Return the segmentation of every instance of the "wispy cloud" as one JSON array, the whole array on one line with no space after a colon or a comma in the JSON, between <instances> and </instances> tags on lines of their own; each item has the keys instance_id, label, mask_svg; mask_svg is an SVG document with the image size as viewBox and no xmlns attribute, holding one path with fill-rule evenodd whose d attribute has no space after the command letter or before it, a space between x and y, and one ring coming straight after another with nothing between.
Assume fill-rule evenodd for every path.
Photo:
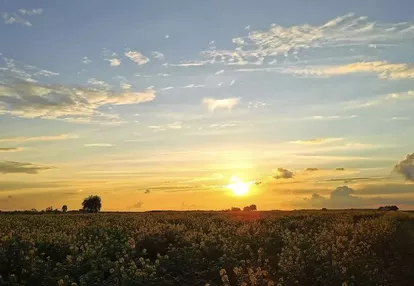
<instances>
[{"instance_id":1,"label":"wispy cloud","mask_svg":"<svg viewBox=\"0 0 414 286\"><path fill-rule=\"evenodd\" d=\"M398 79L405 79L414 78L414 65L405 63L391 63L384 61L375 61L373 62L358 62L345 65L335 66L325 66L305 67L295 66L284 68L283 70L279 69L274 69L283 73L293 74L302 76L313 77L327 77L345 75L357 73L375 73L380 79L389 79L393 80Z\"/></svg>"},{"instance_id":2,"label":"wispy cloud","mask_svg":"<svg viewBox=\"0 0 414 286\"><path fill-rule=\"evenodd\" d=\"M120 83L120 87L125 90L127 90L131 88L132 87L129 83L122 81Z\"/></svg>"},{"instance_id":3,"label":"wispy cloud","mask_svg":"<svg viewBox=\"0 0 414 286\"><path fill-rule=\"evenodd\" d=\"M158 51L152 51L151 54L153 58L163 60L165 58L164 54Z\"/></svg>"},{"instance_id":4,"label":"wispy cloud","mask_svg":"<svg viewBox=\"0 0 414 286\"><path fill-rule=\"evenodd\" d=\"M321 115L316 115L314 116L306 117L303 119L308 120L328 120L345 119L352 119L357 118L357 115L342 116L336 115L327 116Z\"/></svg>"},{"instance_id":5,"label":"wispy cloud","mask_svg":"<svg viewBox=\"0 0 414 286\"><path fill-rule=\"evenodd\" d=\"M309 144L314 145L327 144L335 142L341 141L344 139L342 138L317 138L313 139L305 140L300 140L292 141L289 143L298 144L307 145Z\"/></svg>"},{"instance_id":6,"label":"wispy cloud","mask_svg":"<svg viewBox=\"0 0 414 286\"><path fill-rule=\"evenodd\" d=\"M183 127L183 126L182 122L178 121L176 122L175 122L163 125L154 125L148 126L148 128L153 130L154 132L165 131L169 129L182 129Z\"/></svg>"},{"instance_id":7,"label":"wispy cloud","mask_svg":"<svg viewBox=\"0 0 414 286\"><path fill-rule=\"evenodd\" d=\"M219 75L224 73L224 70L220 70L216 72L215 75Z\"/></svg>"},{"instance_id":8,"label":"wispy cloud","mask_svg":"<svg viewBox=\"0 0 414 286\"><path fill-rule=\"evenodd\" d=\"M118 92L113 92L109 90L64 86L47 85L34 83L22 82L14 82L6 84L0 84L0 108L0 113L5 113L20 117L29 118L58 119L74 122L89 121L94 119L98 119L102 122L109 121L119 121L118 115L111 113L112 114L105 113L99 110L103 105L117 105L136 104L151 101L155 98L155 92L152 90L146 90L142 92L132 92L128 91Z\"/></svg>"},{"instance_id":9,"label":"wispy cloud","mask_svg":"<svg viewBox=\"0 0 414 286\"><path fill-rule=\"evenodd\" d=\"M229 110L230 110L239 103L240 99L241 98L232 98L220 99L208 98L204 98L203 101L203 103L207 105L210 110L213 111L218 108L226 108Z\"/></svg>"},{"instance_id":10,"label":"wispy cloud","mask_svg":"<svg viewBox=\"0 0 414 286\"><path fill-rule=\"evenodd\" d=\"M175 88L172 86L167 86L169 87L160 88L160 91L165 91L170 90Z\"/></svg>"},{"instance_id":11,"label":"wispy cloud","mask_svg":"<svg viewBox=\"0 0 414 286\"><path fill-rule=\"evenodd\" d=\"M410 117L393 117L390 119L395 120L410 120Z\"/></svg>"},{"instance_id":12,"label":"wispy cloud","mask_svg":"<svg viewBox=\"0 0 414 286\"><path fill-rule=\"evenodd\" d=\"M20 148L13 147L9 148L0 148L0 153L3 152L18 152L23 150L23 148Z\"/></svg>"},{"instance_id":13,"label":"wispy cloud","mask_svg":"<svg viewBox=\"0 0 414 286\"><path fill-rule=\"evenodd\" d=\"M198 61L194 60L196 61L185 61L175 64L168 64L168 66L177 67L193 67L202 66L210 62L208 61Z\"/></svg>"},{"instance_id":14,"label":"wispy cloud","mask_svg":"<svg viewBox=\"0 0 414 286\"><path fill-rule=\"evenodd\" d=\"M90 143L88 144L84 144L84 147L111 147L115 146L115 145L107 143Z\"/></svg>"},{"instance_id":15,"label":"wispy cloud","mask_svg":"<svg viewBox=\"0 0 414 286\"><path fill-rule=\"evenodd\" d=\"M143 65L149 62L151 60L142 54L137 50L134 51L132 50L129 51L125 52L125 56L127 57L135 63L139 65Z\"/></svg>"},{"instance_id":16,"label":"wispy cloud","mask_svg":"<svg viewBox=\"0 0 414 286\"><path fill-rule=\"evenodd\" d=\"M204 85L200 85L190 84L185 86L179 87L183 89L195 88L199 88L204 87Z\"/></svg>"},{"instance_id":17,"label":"wispy cloud","mask_svg":"<svg viewBox=\"0 0 414 286\"><path fill-rule=\"evenodd\" d=\"M346 46L365 46L371 48L404 42L413 42L414 32L414 25L410 23L401 23L391 24L368 21L367 17L358 17L353 14L349 14L339 17L319 26L315 26L307 24L285 27L273 23L268 30L258 31L249 31L247 36L231 39L236 48L227 50L211 49L203 52L205 58L230 65L258 64L273 60L276 56L282 56L287 57L291 55L297 57L298 53L309 49L340 48Z\"/></svg>"},{"instance_id":18,"label":"wispy cloud","mask_svg":"<svg viewBox=\"0 0 414 286\"><path fill-rule=\"evenodd\" d=\"M32 65L25 65L15 61L15 60L9 58L3 57L4 62L5 60L6 67L0 67L0 70L10 73L11 77L24 81L31 82L38 82L39 77L48 77L55 76L59 75L59 73L44 69L42 69Z\"/></svg>"},{"instance_id":19,"label":"wispy cloud","mask_svg":"<svg viewBox=\"0 0 414 286\"><path fill-rule=\"evenodd\" d=\"M29 16L38 15L42 14L43 10L43 9L39 8L37 9L28 10L26 9L21 9L16 12L0 12L0 16L2 17L4 23L7 24L20 24L28 27L32 26L31 22L24 18L22 17L25 16Z\"/></svg>"},{"instance_id":20,"label":"wispy cloud","mask_svg":"<svg viewBox=\"0 0 414 286\"><path fill-rule=\"evenodd\" d=\"M43 136L23 137L16 137L4 138L0 138L0 143L21 143L32 142L53 141L58 141L79 138L77 134L62 134L60 135Z\"/></svg>"},{"instance_id":21,"label":"wispy cloud","mask_svg":"<svg viewBox=\"0 0 414 286\"><path fill-rule=\"evenodd\" d=\"M111 58L106 60L110 63L110 66L114 66L115 67L120 65L121 63L121 61L117 58Z\"/></svg>"},{"instance_id":22,"label":"wispy cloud","mask_svg":"<svg viewBox=\"0 0 414 286\"><path fill-rule=\"evenodd\" d=\"M404 100L414 100L414 91L412 90L410 90L410 91L398 93L391 93L387 95L387 99Z\"/></svg>"},{"instance_id":23,"label":"wispy cloud","mask_svg":"<svg viewBox=\"0 0 414 286\"><path fill-rule=\"evenodd\" d=\"M142 208L144 203L142 201L138 201L138 202L129 207L130 208L137 209Z\"/></svg>"},{"instance_id":24,"label":"wispy cloud","mask_svg":"<svg viewBox=\"0 0 414 286\"><path fill-rule=\"evenodd\" d=\"M36 9L30 9L32 10L24 9L19 9L18 12L23 15L38 15L43 13L43 9L42 8L38 8Z\"/></svg>"},{"instance_id":25,"label":"wispy cloud","mask_svg":"<svg viewBox=\"0 0 414 286\"><path fill-rule=\"evenodd\" d=\"M40 171L48 170L52 168L51 167L41 166L30 163L26 163L11 161L0 161L0 173L6 174L13 173L37 174Z\"/></svg>"},{"instance_id":26,"label":"wispy cloud","mask_svg":"<svg viewBox=\"0 0 414 286\"><path fill-rule=\"evenodd\" d=\"M117 53L112 52L109 50L105 48L104 48L102 53L105 61L108 61L110 64L110 66L116 67L121 65L121 61L118 57Z\"/></svg>"},{"instance_id":27,"label":"wispy cloud","mask_svg":"<svg viewBox=\"0 0 414 286\"><path fill-rule=\"evenodd\" d=\"M86 65L91 63L91 60L86 56L85 55L82 59L82 63Z\"/></svg>"},{"instance_id":28,"label":"wispy cloud","mask_svg":"<svg viewBox=\"0 0 414 286\"><path fill-rule=\"evenodd\" d=\"M100 88L109 89L111 86L107 83L105 81L99 80L95 78L89 78L87 81L87 83L92 85L100 87Z\"/></svg>"}]
</instances>

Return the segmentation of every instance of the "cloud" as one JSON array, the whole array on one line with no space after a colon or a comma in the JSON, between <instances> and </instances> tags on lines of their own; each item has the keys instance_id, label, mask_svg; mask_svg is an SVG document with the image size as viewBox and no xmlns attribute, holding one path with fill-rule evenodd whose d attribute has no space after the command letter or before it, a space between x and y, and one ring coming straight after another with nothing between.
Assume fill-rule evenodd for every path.
<instances>
[{"instance_id":1,"label":"cloud","mask_svg":"<svg viewBox=\"0 0 414 286\"><path fill-rule=\"evenodd\" d=\"M43 13L43 9L39 8L35 9L30 9L32 10L23 9L19 9L18 12L23 15L38 15Z\"/></svg>"},{"instance_id":2,"label":"cloud","mask_svg":"<svg viewBox=\"0 0 414 286\"><path fill-rule=\"evenodd\" d=\"M220 99L208 98L204 98L203 101L203 103L207 105L210 110L213 111L218 108L226 108L229 110L231 110L234 106L238 104L240 100L240 98L232 98Z\"/></svg>"},{"instance_id":3,"label":"cloud","mask_svg":"<svg viewBox=\"0 0 414 286\"><path fill-rule=\"evenodd\" d=\"M332 182L344 182L345 184L362 181L373 180L383 179L383 177L352 177L350 178L335 178L327 180L327 181Z\"/></svg>"},{"instance_id":4,"label":"cloud","mask_svg":"<svg viewBox=\"0 0 414 286\"><path fill-rule=\"evenodd\" d=\"M339 167L334 170L338 171L345 171L345 168Z\"/></svg>"},{"instance_id":5,"label":"cloud","mask_svg":"<svg viewBox=\"0 0 414 286\"><path fill-rule=\"evenodd\" d=\"M79 138L77 134L62 134L60 135L43 136L25 137L16 137L4 138L0 138L0 143L24 143L28 142L49 141L55 141Z\"/></svg>"},{"instance_id":6,"label":"cloud","mask_svg":"<svg viewBox=\"0 0 414 286\"><path fill-rule=\"evenodd\" d=\"M120 84L120 87L125 90L127 90L131 88L132 86L131 85L127 83L122 81Z\"/></svg>"},{"instance_id":7,"label":"cloud","mask_svg":"<svg viewBox=\"0 0 414 286\"><path fill-rule=\"evenodd\" d=\"M410 120L410 117L393 117L390 119L395 120Z\"/></svg>"},{"instance_id":8,"label":"cloud","mask_svg":"<svg viewBox=\"0 0 414 286\"><path fill-rule=\"evenodd\" d=\"M414 153L410 154L408 154L405 159L401 161L394 166L394 171L404 176L407 181L413 181L414 183Z\"/></svg>"},{"instance_id":9,"label":"cloud","mask_svg":"<svg viewBox=\"0 0 414 286\"><path fill-rule=\"evenodd\" d=\"M84 56L82 60L82 63L86 65L91 63L91 60L86 56Z\"/></svg>"},{"instance_id":10,"label":"cloud","mask_svg":"<svg viewBox=\"0 0 414 286\"><path fill-rule=\"evenodd\" d=\"M194 88L199 88L204 87L204 85L200 85L190 84L185 86L179 87L183 89Z\"/></svg>"},{"instance_id":11,"label":"cloud","mask_svg":"<svg viewBox=\"0 0 414 286\"><path fill-rule=\"evenodd\" d=\"M283 73L312 77L327 77L345 75L357 73L376 73L379 78L384 79L389 79L393 80L398 79L405 79L414 78L414 65L405 63L389 63L385 61L375 61L373 62L358 62L345 65L318 67L290 67L280 71Z\"/></svg>"},{"instance_id":12,"label":"cloud","mask_svg":"<svg viewBox=\"0 0 414 286\"><path fill-rule=\"evenodd\" d=\"M386 98L388 99L405 100L413 100L414 98L414 90L410 90L410 91L398 93L392 93L388 94Z\"/></svg>"},{"instance_id":13,"label":"cloud","mask_svg":"<svg viewBox=\"0 0 414 286\"><path fill-rule=\"evenodd\" d=\"M327 120L344 119L352 119L357 118L357 115L343 116L335 115L331 116L327 116L317 115L315 116L306 117L303 119L308 120Z\"/></svg>"},{"instance_id":14,"label":"cloud","mask_svg":"<svg viewBox=\"0 0 414 286\"><path fill-rule=\"evenodd\" d=\"M294 173L286 169L282 168L278 168L276 171L276 173L273 177L273 178L278 179L289 179L294 177Z\"/></svg>"},{"instance_id":15,"label":"cloud","mask_svg":"<svg viewBox=\"0 0 414 286\"><path fill-rule=\"evenodd\" d=\"M112 52L109 50L105 48L104 48L102 52L104 60L109 62L111 67L112 66L115 67L120 65L121 63L120 59L118 57L117 53Z\"/></svg>"},{"instance_id":16,"label":"cloud","mask_svg":"<svg viewBox=\"0 0 414 286\"><path fill-rule=\"evenodd\" d=\"M106 82L101 80L97 80L96 78L89 78L87 81L87 83L92 85L97 86L104 89L109 89L111 86L107 83Z\"/></svg>"},{"instance_id":17,"label":"cloud","mask_svg":"<svg viewBox=\"0 0 414 286\"><path fill-rule=\"evenodd\" d=\"M146 189L144 192L144 194L150 194L151 190L150 189Z\"/></svg>"},{"instance_id":18,"label":"cloud","mask_svg":"<svg viewBox=\"0 0 414 286\"><path fill-rule=\"evenodd\" d=\"M224 70L220 70L216 72L215 75L219 75L224 73Z\"/></svg>"},{"instance_id":19,"label":"cloud","mask_svg":"<svg viewBox=\"0 0 414 286\"><path fill-rule=\"evenodd\" d=\"M305 171L310 172L315 172L320 170L318 168L314 168L310 167L312 168L306 168Z\"/></svg>"},{"instance_id":20,"label":"cloud","mask_svg":"<svg viewBox=\"0 0 414 286\"><path fill-rule=\"evenodd\" d=\"M378 196L375 197L359 196L363 194L367 195L380 194L394 194L412 193L412 190L405 185L398 185L397 189L395 190L388 189L386 190L380 186L369 186L358 191L346 186L340 186L330 193L329 197L327 198L315 192L310 198L304 198L305 203L310 202L313 207L319 207L338 208L342 209L347 208L377 208L382 205L397 204L412 204L413 202L403 198L396 199L394 198L385 198ZM395 185L387 187L396 187Z\"/></svg>"},{"instance_id":21,"label":"cloud","mask_svg":"<svg viewBox=\"0 0 414 286\"><path fill-rule=\"evenodd\" d=\"M0 15L3 20L4 24L20 24L29 27L33 25L27 20L22 17L16 13L0 12Z\"/></svg>"},{"instance_id":22,"label":"cloud","mask_svg":"<svg viewBox=\"0 0 414 286\"><path fill-rule=\"evenodd\" d=\"M0 161L0 173L6 174L11 173L18 173L33 174L37 174L39 171L48 170L52 168L43 166L35 165L31 163L26 163L11 161Z\"/></svg>"},{"instance_id":23,"label":"cloud","mask_svg":"<svg viewBox=\"0 0 414 286\"><path fill-rule=\"evenodd\" d=\"M110 66L115 66L113 67L118 66L122 63L121 62L119 59L115 58L110 58L112 59L108 59L106 60L110 62Z\"/></svg>"},{"instance_id":24,"label":"cloud","mask_svg":"<svg viewBox=\"0 0 414 286\"><path fill-rule=\"evenodd\" d=\"M246 36L242 37L233 38L232 41L235 46L233 49L211 49L207 50L202 53L205 58L230 65L260 64L274 59L278 56L289 57L289 56L296 57L302 52L307 50L326 49L340 49L344 47L360 46L369 48L375 46L388 46L398 43L413 42L414 32L414 25L410 23L401 23L391 24L368 21L367 17L358 17L353 14L349 14L334 19L324 24L318 26L306 24L286 27L275 24L273 24L266 30L248 31Z\"/></svg>"},{"instance_id":25,"label":"cloud","mask_svg":"<svg viewBox=\"0 0 414 286\"><path fill-rule=\"evenodd\" d=\"M165 58L164 54L158 51L152 51L151 54L153 58L163 60Z\"/></svg>"},{"instance_id":26,"label":"cloud","mask_svg":"<svg viewBox=\"0 0 414 286\"><path fill-rule=\"evenodd\" d=\"M143 65L149 62L150 60L150 59L143 55L138 51L136 49L135 51L129 50L131 51L125 52L125 56L127 57L134 62L139 65Z\"/></svg>"},{"instance_id":27,"label":"cloud","mask_svg":"<svg viewBox=\"0 0 414 286\"><path fill-rule=\"evenodd\" d=\"M71 86L49 85L18 81L10 83L0 84L0 113L26 118L57 119L72 122L84 123L96 121L101 123L110 122L120 122L118 115L112 113L108 114L100 110L101 107L107 105L121 105L136 104L151 101L155 98L155 92L152 90L146 90L142 92L133 92L129 91L117 92L113 92L109 90Z\"/></svg>"},{"instance_id":28,"label":"cloud","mask_svg":"<svg viewBox=\"0 0 414 286\"><path fill-rule=\"evenodd\" d=\"M138 202L134 204L131 206L129 207L132 208L136 208L134 209L142 208L142 207L144 203L142 201L138 201Z\"/></svg>"},{"instance_id":29,"label":"cloud","mask_svg":"<svg viewBox=\"0 0 414 286\"><path fill-rule=\"evenodd\" d=\"M0 71L4 71L3 75L7 73L7 77L16 79L28 82L37 83L39 77L49 77L59 75L59 73L39 68L35 66L31 65L24 65L14 60L9 58L3 57L6 67L0 67Z\"/></svg>"},{"instance_id":30,"label":"cloud","mask_svg":"<svg viewBox=\"0 0 414 286\"><path fill-rule=\"evenodd\" d=\"M311 144L309 145L316 145L327 144L343 140L343 138L314 138L316 139L304 140L300 140L292 141L289 143L305 145Z\"/></svg>"},{"instance_id":31,"label":"cloud","mask_svg":"<svg viewBox=\"0 0 414 286\"><path fill-rule=\"evenodd\" d=\"M208 63L211 63L208 61L202 61L195 60L191 61L184 61L177 64L168 64L169 66L178 67L193 67L202 66Z\"/></svg>"},{"instance_id":32,"label":"cloud","mask_svg":"<svg viewBox=\"0 0 414 286\"><path fill-rule=\"evenodd\" d=\"M116 145L105 143L91 143L89 144L84 144L84 147L112 147Z\"/></svg>"},{"instance_id":33,"label":"cloud","mask_svg":"<svg viewBox=\"0 0 414 286\"><path fill-rule=\"evenodd\" d=\"M23 150L23 148L10 147L8 148L0 148L0 153L5 152L19 152Z\"/></svg>"},{"instance_id":34,"label":"cloud","mask_svg":"<svg viewBox=\"0 0 414 286\"><path fill-rule=\"evenodd\" d=\"M183 127L183 126L182 122L178 122L180 121L164 125L152 125L147 127L154 130L154 132L163 131L170 129L182 129Z\"/></svg>"},{"instance_id":35,"label":"cloud","mask_svg":"<svg viewBox=\"0 0 414 286\"><path fill-rule=\"evenodd\" d=\"M170 90L175 88L172 86L167 86L169 87L161 88L160 87L160 91L165 91Z\"/></svg>"},{"instance_id":36,"label":"cloud","mask_svg":"<svg viewBox=\"0 0 414 286\"><path fill-rule=\"evenodd\" d=\"M356 192L353 189L346 186L342 186L337 188L331 193L331 199L337 197L344 197L342 196L348 197Z\"/></svg>"}]
</instances>

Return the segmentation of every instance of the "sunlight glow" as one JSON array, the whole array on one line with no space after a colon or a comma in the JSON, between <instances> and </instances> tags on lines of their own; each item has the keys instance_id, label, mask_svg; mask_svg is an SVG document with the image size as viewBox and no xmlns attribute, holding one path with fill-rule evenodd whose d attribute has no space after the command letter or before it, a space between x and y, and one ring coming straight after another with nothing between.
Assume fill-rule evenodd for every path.
<instances>
[{"instance_id":1,"label":"sunlight glow","mask_svg":"<svg viewBox=\"0 0 414 286\"><path fill-rule=\"evenodd\" d=\"M230 184L227 185L227 188L231 190L235 196L244 196L248 194L249 192L250 186L254 183L252 182L244 182L240 180L240 179L233 175L230 179Z\"/></svg>"}]
</instances>

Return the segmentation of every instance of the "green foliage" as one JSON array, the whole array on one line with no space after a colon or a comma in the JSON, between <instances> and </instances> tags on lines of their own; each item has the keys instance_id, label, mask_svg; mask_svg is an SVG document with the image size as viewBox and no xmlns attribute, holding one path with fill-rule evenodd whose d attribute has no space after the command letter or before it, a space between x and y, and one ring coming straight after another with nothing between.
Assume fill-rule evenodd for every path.
<instances>
[{"instance_id":1,"label":"green foliage","mask_svg":"<svg viewBox=\"0 0 414 286\"><path fill-rule=\"evenodd\" d=\"M0 285L151 285L289 285L411 285L414 277L414 217L410 214L402 212L344 211L308 212L185 212L129 214L100 214L34 215L26 214L0 215Z\"/></svg>"}]
</instances>

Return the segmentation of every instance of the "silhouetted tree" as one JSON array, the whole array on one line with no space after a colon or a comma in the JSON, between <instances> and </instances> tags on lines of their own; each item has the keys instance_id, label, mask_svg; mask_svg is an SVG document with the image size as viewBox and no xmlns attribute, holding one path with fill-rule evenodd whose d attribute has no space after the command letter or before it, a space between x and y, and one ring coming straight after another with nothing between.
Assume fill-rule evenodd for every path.
<instances>
[{"instance_id":1,"label":"silhouetted tree","mask_svg":"<svg viewBox=\"0 0 414 286\"><path fill-rule=\"evenodd\" d=\"M49 207L47 207L45 211L48 212L53 212L53 207L51 206Z\"/></svg>"},{"instance_id":2,"label":"silhouetted tree","mask_svg":"<svg viewBox=\"0 0 414 286\"><path fill-rule=\"evenodd\" d=\"M377 209L380 211L397 211L400 209L397 206L393 205L389 206L382 206Z\"/></svg>"},{"instance_id":3,"label":"silhouetted tree","mask_svg":"<svg viewBox=\"0 0 414 286\"><path fill-rule=\"evenodd\" d=\"M241 211L241 209L237 207L233 207L232 206L231 211Z\"/></svg>"},{"instance_id":4,"label":"silhouetted tree","mask_svg":"<svg viewBox=\"0 0 414 286\"><path fill-rule=\"evenodd\" d=\"M68 208L67 205L63 205L62 208L62 212L65 212L63 213L67 212Z\"/></svg>"},{"instance_id":5,"label":"silhouetted tree","mask_svg":"<svg viewBox=\"0 0 414 286\"><path fill-rule=\"evenodd\" d=\"M257 206L253 204L249 206L245 206L243 209L243 211L255 211L257 210Z\"/></svg>"},{"instance_id":6,"label":"silhouetted tree","mask_svg":"<svg viewBox=\"0 0 414 286\"><path fill-rule=\"evenodd\" d=\"M84 199L83 203L82 201L83 211L90 212L99 212L102 206L101 199L99 196L95 195L92 195Z\"/></svg>"}]
</instances>

